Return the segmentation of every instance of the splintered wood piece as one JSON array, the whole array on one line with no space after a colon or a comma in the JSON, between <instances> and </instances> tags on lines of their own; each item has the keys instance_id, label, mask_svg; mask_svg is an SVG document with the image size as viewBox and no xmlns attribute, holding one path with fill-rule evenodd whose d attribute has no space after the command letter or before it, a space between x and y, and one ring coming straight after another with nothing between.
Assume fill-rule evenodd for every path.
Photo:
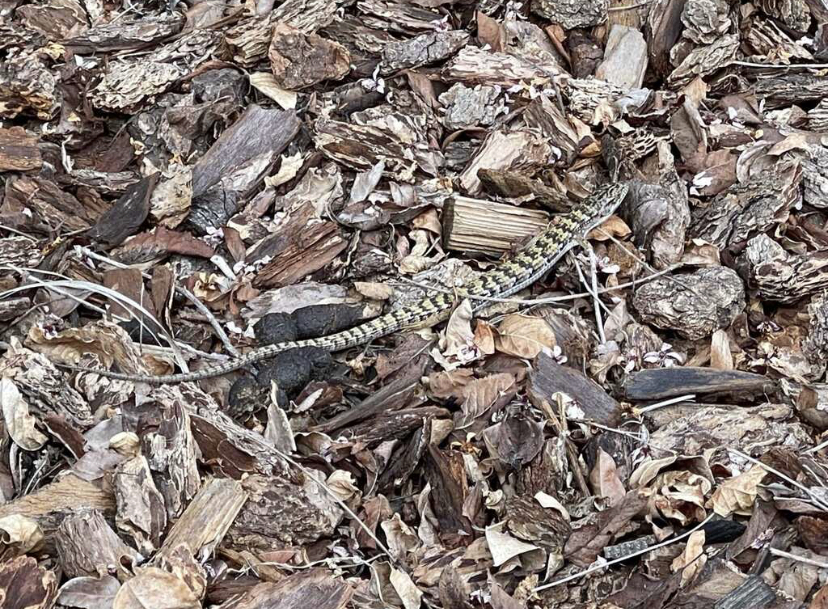
<instances>
[{"instance_id":1,"label":"splintered wood piece","mask_svg":"<svg viewBox=\"0 0 828 609\"><path fill-rule=\"evenodd\" d=\"M549 223L549 215L542 211L527 209L460 196L456 196L446 202L443 215L443 244L446 249L498 255L510 250L517 244L539 233Z\"/></svg>"},{"instance_id":2,"label":"splintered wood piece","mask_svg":"<svg viewBox=\"0 0 828 609\"><path fill-rule=\"evenodd\" d=\"M535 369L530 373L528 391L530 401L539 408L544 409L544 405L557 415L558 409L552 396L558 392L565 394L576 401L577 405L583 412L583 419L597 422L603 425L614 426L620 418L621 406L596 383L574 368L560 365L551 357L542 353L537 357Z\"/></svg>"},{"instance_id":3,"label":"splintered wood piece","mask_svg":"<svg viewBox=\"0 0 828 609\"><path fill-rule=\"evenodd\" d=\"M259 156L268 153L277 157L295 137L300 127L300 121L294 112L262 108L252 104L239 119L221 135L211 147L193 166L193 196L198 197L230 173Z\"/></svg>"},{"instance_id":4,"label":"splintered wood piece","mask_svg":"<svg viewBox=\"0 0 828 609\"><path fill-rule=\"evenodd\" d=\"M123 543L98 510L75 511L62 522L55 537L55 542L62 569L69 577L88 576L102 576L114 568L125 578L128 574L128 565L140 562L141 558L138 552Z\"/></svg>"},{"instance_id":5,"label":"splintered wood piece","mask_svg":"<svg viewBox=\"0 0 828 609\"><path fill-rule=\"evenodd\" d=\"M731 371L691 367L672 367L666 368L643 370L632 375L624 386L626 397L631 400L649 400L664 399L688 394L705 395L719 393L760 394L774 392L776 387L772 380L762 375L732 370Z\"/></svg>"},{"instance_id":6,"label":"splintered wood piece","mask_svg":"<svg viewBox=\"0 0 828 609\"><path fill-rule=\"evenodd\" d=\"M42 159L38 144L38 138L28 133L21 127L12 127L8 129L0 129L0 171L26 171L40 168L42 164Z\"/></svg>"},{"instance_id":7,"label":"splintered wood piece","mask_svg":"<svg viewBox=\"0 0 828 609\"><path fill-rule=\"evenodd\" d=\"M95 485L74 475L66 475L30 494L18 498L0 506L0 519L13 515L25 516L37 521L47 535L54 530L66 516L81 509L92 509L110 515L115 513L115 499L112 493L101 489Z\"/></svg>"},{"instance_id":8,"label":"splintered wood piece","mask_svg":"<svg viewBox=\"0 0 828 609\"><path fill-rule=\"evenodd\" d=\"M180 544L186 544L196 556L206 548L210 555L233 523L248 497L240 482L232 479L213 479L204 485L169 532L160 551L160 555L172 553Z\"/></svg>"}]
</instances>

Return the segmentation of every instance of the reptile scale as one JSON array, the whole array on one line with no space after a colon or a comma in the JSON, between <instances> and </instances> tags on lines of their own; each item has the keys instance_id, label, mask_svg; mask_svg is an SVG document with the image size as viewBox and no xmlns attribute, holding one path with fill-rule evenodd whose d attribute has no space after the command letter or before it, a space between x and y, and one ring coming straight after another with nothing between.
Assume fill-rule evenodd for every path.
<instances>
[{"instance_id":1,"label":"reptile scale","mask_svg":"<svg viewBox=\"0 0 828 609\"><path fill-rule=\"evenodd\" d=\"M625 184L609 184L599 188L595 193L564 215L556 216L540 234L523 250L471 282L455 295L435 291L411 305L386 314L353 328L324 337L281 343L258 348L246 355L217 366L194 372L160 376L123 373L70 366L61 366L75 370L98 374L109 378L157 385L201 380L222 375L271 357L286 350L303 347L315 347L334 352L360 345L402 329L433 325L448 318L457 297L472 296L487 298L505 298L530 285L547 273L575 243L612 214L626 197L629 187ZM487 306L486 300L475 300L472 307L476 311Z\"/></svg>"}]
</instances>

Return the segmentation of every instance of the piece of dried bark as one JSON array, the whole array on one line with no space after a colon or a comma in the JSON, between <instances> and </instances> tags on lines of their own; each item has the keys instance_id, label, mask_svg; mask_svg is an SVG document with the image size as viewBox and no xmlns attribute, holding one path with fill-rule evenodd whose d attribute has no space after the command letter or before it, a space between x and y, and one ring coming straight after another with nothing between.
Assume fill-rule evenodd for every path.
<instances>
[{"instance_id":1,"label":"piece of dried bark","mask_svg":"<svg viewBox=\"0 0 828 609\"><path fill-rule=\"evenodd\" d=\"M678 89L686 85L698 76L705 77L727 66L735 57L740 43L739 36L735 34L720 37L710 45L697 48L689 53L680 64L670 75L667 82L672 89Z\"/></svg>"},{"instance_id":2,"label":"piece of dried bark","mask_svg":"<svg viewBox=\"0 0 828 609\"><path fill-rule=\"evenodd\" d=\"M742 243L755 234L765 232L787 219L791 208L799 199L799 189L802 177L802 172L799 163L783 161L776 164L772 171L760 173L754 176L745 184L735 184L703 208L697 208L694 212L690 233L692 237L699 238L720 247Z\"/></svg>"},{"instance_id":3,"label":"piece of dried bark","mask_svg":"<svg viewBox=\"0 0 828 609\"><path fill-rule=\"evenodd\" d=\"M326 570L320 568L288 576L277 583L267 582L260 583L244 591L240 598L235 598L221 606L234 609L298 609L304 607L312 607L316 609L347 609L355 590L339 578L331 576Z\"/></svg>"},{"instance_id":4,"label":"piece of dried bark","mask_svg":"<svg viewBox=\"0 0 828 609\"><path fill-rule=\"evenodd\" d=\"M455 83L449 90L439 96L439 100L445 109L445 115L442 120L445 127L451 130L474 128L479 125L486 126L492 125L497 116L505 111L505 103L499 86L479 86L472 88L467 87L461 83Z\"/></svg>"},{"instance_id":5,"label":"piece of dried bark","mask_svg":"<svg viewBox=\"0 0 828 609\"><path fill-rule=\"evenodd\" d=\"M575 400L580 416L573 416L572 412L568 413L569 418L595 421L603 425L614 426L621 418L621 406L596 383L577 370L559 364L550 356L542 353L537 357L535 368L530 374L527 390L530 399L537 408L545 408L557 415L559 409L553 397L553 393L562 392Z\"/></svg>"},{"instance_id":6,"label":"piece of dried bark","mask_svg":"<svg viewBox=\"0 0 828 609\"><path fill-rule=\"evenodd\" d=\"M269 550L312 543L331 534L339 524L344 514L340 508L328 500L323 502L316 499L325 493L314 480L305 480L306 501L320 510L318 516L311 518L307 510L285 502L285 497L292 494L286 482L278 478L254 475L245 479L242 486L248 497L227 531L222 547L245 551L250 549ZM315 472L315 476L322 477L321 473Z\"/></svg>"},{"instance_id":7,"label":"piece of dried bark","mask_svg":"<svg viewBox=\"0 0 828 609\"><path fill-rule=\"evenodd\" d=\"M70 35L84 30L87 26L87 18L85 10L80 3L75 0L52 0L48 2L21 6L16 15L24 25L43 34L51 41L61 41Z\"/></svg>"},{"instance_id":8,"label":"piece of dried bark","mask_svg":"<svg viewBox=\"0 0 828 609\"><path fill-rule=\"evenodd\" d=\"M497 53L488 51L472 46L466 46L458 52L456 56L450 60L442 70L442 75L445 80L452 82L461 82L470 85L501 85L506 86L517 85L524 81L532 81L538 79L549 79L562 74L561 70L555 66L539 66L536 62L504 53Z\"/></svg>"},{"instance_id":9,"label":"piece of dried bark","mask_svg":"<svg viewBox=\"0 0 828 609\"><path fill-rule=\"evenodd\" d=\"M136 49L147 46L152 45L180 32L185 22L184 16L177 12L170 12L156 15L147 15L137 19L126 18L113 23L107 22L97 23L81 34L75 33L62 43L76 54L95 52L100 53L116 50Z\"/></svg>"},{"instance_id":10,"label":"piece of dried bark","mask_svg":"<svg viewBox=\"0 0 828 609\"><path fill-rule=\"evenodd\" d=\"M129 188L125 194L106 212L102 215L88 233L89 238L111 245L122 243L129 236L135 233L147 218L150 206L150 198L159 177L159 173L154 173Z\"/></svg>"},{"instance_id":11,"label":"piece of dried bark","mask_svg":"<svg viewBox=\"0 0 828 609\"><path fill-rule=\"evenodd\" d=\"M160 226L150 231L136 235L126 241L123 245L112 252L112 257L125 264L140 264L163 258L171 254L178 254L211 259L215 254L215 250L202 240L196 238L189 234L170 230Z\"/></svg>"},{"instance_id":12,"label":"piece of dried bark","mask_svg":"<svg viewBox=\"0 0 828 609\"><path fill-rule=\"evenodd\" d=\"M452 30L440 32L427 33L402 41L389 43L384 46L382 53L382 72L388 74L399 70L426 65L442 61L453 55L467 44L470 38L467 32L459 30Z\"/></svg>"},{"instance_id":13,"label":"piece of dried bark","mask_svg":"<svg viewBox=\"0 0 828 609\"><path fill-rule=\"evenodd\" d=\"M337 42L327 40L316 34L305 34L297 28L283 22L276 22L268 52L271 69L278 85L289 90L299 90L327 80L338 80L346 76L350 68L350 56L347 49Z\"/></svg>"},{"instance_id":14,"label":"piece of dried bark","mask_svg":"<svg viewBox=\"0 0 828 609\"><path fill-rule=\"evenodd\" d=\"M174 552L179 545L185 544L195 557L205 551L208 555L221 543L226 533L232 525L248 497L240 482L230 479L213 479L204 484L172 527L163 542L160 553L168 555Z\"/></svg>"},{"instance_id":15,"label":"piece of dried bark","mask_svg":"<svg viewBox=\"0 0 828 609\"><path fill-rule=\"evenodd\" d=\"M476 194L482 189L478 171L482 169L490 169L524 171L530 173L545 166L552 151L550 144L531 131L514 131L508 132L494 131L489 133L471 161L458 178L460 184L465 191L472 195Z\"/></svg>"},{"instance_id":16,"label":"piece of dried bark","mask_svg":"<svg viewBox=\"0 0 828 609\"><path fill-rule=\"evenodd\" d=\"M605 80L623 89L632 89L641 87L648 64L647 43L639 30L619 24L613 24L606 45L603 62L599 65L595 73L596 78Z\"/></svg>"},{"instance_id":17,"label":"piece of dried bark","mask_svg":"<svg viewBox=\"0 0 828 609\"><path fill-rule=\"evenodd\" d=\"M118 529L131 537L136 547L146 556L151 555L160 544L161 538L166 528L167 520L163 497L157 489L146 459L141 455L119 464L115 471L114 486L117 505L116 525Z\"/></svg>"},{"instance_id":18,"label":"piece of dried bark","mask_svg":"<svg viewBox=\"0 0 828 609\"><path fill-rule=\"evenodd\" d=\"M101 577L115 571L122 579L128 576L130 566L141 562L141 557L139 553L125 544L109 526L101 512L93 509L81 509L75 511L64 519L54 537L61 568L70 577L86 576Z\"/></svg>"},{"instance_id":19,"label":"piece of dried bark","mask_svg":"<svg viewBox=\"0 0 828 609\"><path fill-rule=\"evenodd\" d=\"M639 401L664 399L689 394L695 394L699 396L726 393L741 394L743 398L774 392L777 388L772 380L762 375L734 370L718 370L707 368L681 367L642 370L631 375L623 385L627 399Z\"/></svg>"},{"instance_id":20,"label":"piece of dried bark","mask_svg":"<svg viewBox=\"0 0 828 609\"><path fill-rule=\"evenodd\" d=\"M632 304L640 315L642 321L663 329L671 329L686 337L694 340L710 336L716 329L728 327L745 306L745 293L741 278L735 271L726 267L711 267L698 270L690 274L658 278L642 286L634 293Z\"/></svg>"},{"instance_id":21,"label":"piece of dried bark","mask_svg":"<svg viewBox=\"0 0 828 609\"><path fill-rule=\"evenodd\" d=\"M20 115L34 116L43 121L50 121L59 109L60 101L58 76L44 66L44 59L37 50L18 50L6 57L0 65L0 117L12 119Z\"/></svg>"},{"instance_id":22,"label":"piece of dried bark","mask_svg":"<svg viewBox=\"0 0 828 609\"><path fill-rule=\"evenodd\" d=\"M268 154L275 160L299 132L300 122L294 112L267 109L251 104L234 124L223 132L212 146L193 166L192 188L194 197L200 196L234 170L261 155Z\"/></svg>"},{"instance_id":23,"label":"piece of dried bark","mask_svg":"<svg viewBox=\"0 0 828 609\"><path fill-rule=\"evenodd\" d=\"M4 225L19 229L51 234L60 226L65 230L80 231L89 228L91 221L90 215L82 204L71 194L62 190L53 182L45 178L22 176L9 178L5 185L5 196L0 211L0 220Z\"/></svg>"},{"instance_id":24,"label":"piece of dried bark","mask_svg":"<svg viewBox=\"0 0 828 609\"><path fill-rule=\"evenodd\" d=\"M766 14L779 20L791 29L803 33L807 31L811 21L811 16L808 4L806 0L757 0L756 5Z\"/></svg>"},{"instance_id":25,"label":"piece of dried bark","mask_svg":"<svg viewBox=\"0 0 828 609\"><path fill-rule=\"evenodd\" d=\"M806 296L828 288L828 252L822 251L799 255L790 253L764 233L760 234L750 240L738 262L749 280L751 287L755 287L762 298L782 302L794 302Z\"/></svg>"},{"instance_id":26,"label":"piece of dried bark","mask_svg":"<svg viewBox=\"0 0 828 609\"><path fill-rule=\"evenodd\" d=\"M671 183L668 187L649 184L633 184L633 195L627 198L626 213L625 218L630 221L636 244L648 250L648 257L655 268L663 269L677 263L684 253L686 231L691 219L686 190L677 181Z\"/></svg>"},{"instance_id":27,"label":"piece of dried bark","mask_svg":"<svg viewBox=\"0 0 828 609\"><path fill-rule=\"evenodd\" d=\"M539 16L560 25L567 30L578 28L586 28L603 23L607 19L609 4L609 0L588 0L584 1L572 0L542 0L532 3L532 11Z\"/></svg>"},{"instance_id":28,"label":"piece of dried bark","mask_svg":"<svg viewBox=\"0 0 828 609\"><path fill-rule=\"evenodd\" d=\"M821 77L809 74L790 74L771 78L764 78L757 81L755 91L757 98L764 101L767 109L773 109L793 104L799 104L811 101L820 101L828 95L828 81Z\"/></svg>"},{"instance_id":29,"label":"piece of dried bark","mask_svg":"<svg viewBox=\"0 0 828 609\"><path fill-rule=\"evenodd\" d=\"M40 168L42 164L42 159L38 144L38 138L28 133L21 127L11 127L7 129L0 128L0 171L27 171Z\"/></svg>"},{"instance_id":30,"label":"piece of dried bark","mask_svg":"<svg viewBox=\"0 0 828 609\"><path fill-rule=\"evenodd\" d=\"M457 196L446 201L443 213L443 247L452 250L493 254L501 254L511 250L515 245L524 241L539 233L549 223L549 217L545 212Z\"/></svg>"},{"instance_id":31,"label":"piece of dried bark","mask_svg":"<svg viewBox=\"0 0 828 609\"><path fill-rule=\"evenodd\" d=\"M325 267L331 262L348 246L342 232L336 223L317 220L315 209L312 202L308 202L280 226L279 230L259 244L256 249L250 256L251 261L267 256L271 259L259 272L253 282L255 288L279 287L289 285Z\"/></svg>"}]
</instances>

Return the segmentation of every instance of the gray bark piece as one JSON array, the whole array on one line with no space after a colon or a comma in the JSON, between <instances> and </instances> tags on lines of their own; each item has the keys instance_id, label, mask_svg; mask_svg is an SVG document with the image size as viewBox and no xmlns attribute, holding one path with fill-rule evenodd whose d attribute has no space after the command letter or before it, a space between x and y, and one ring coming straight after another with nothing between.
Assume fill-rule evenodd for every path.
<instances>
[{"instance_id":1,"label":"gray bark piece","mask_svg":"<svg viewBox=\"0 0 828 609\"><path fill-rule=\"evenodd\" d=\"M605 53L605 59L597 68L596 77L609 82L624 89L634 89L642 86L648 63L647 44L641 32L637 29L618 24L614 24L610 32Z\"/></svg>"},{"instance_id":2,"label":"gray bark piece","mask_svg":"<svg viewBox=\"0 0 828 609\"><path fill-rule=\"evenodd\" d=\"M497 116L502 112L505 106L503 99L498 100L501 91L499 86L478 86L472 89L467 87L460 83L456 83L446 92L439 96L439 100L446 108L446 113L443 121L445 128L453 130L475 127L479 125L488 126L492 124Z\"/></svg>"},{"instance_id":3,"label":"gray bark piece","mask_svg":"<svg viewBox=\"0 0 828 609\"><path fill-rule=\"evenodd\" d=\"M663 329L675 330L681 335L693 340L710 336L716 329L728 327L745 305L745 293L741 278L731 269L724 267L709 267L678 277L662 277L643 286L633 295L633 305L640 315L642 321Z\"/></svg>"},{"instance_id":4,"label":"gray bark piece","mask_svg":"<svg viewBox=\"0 0 828 609\"><path fill-rule=\"evenodd\" d=\"M271 151L278 156L298 133L300 122L293 111L282 111L262 108L252 104L238 121L224 132L193 168L193 195L198 196L204 193L232 169L265 152Z\"/></svg>"},{"instance_id":5,"label":"gray bark piece","mask_svg":"<svg viewBox=\"0 0 828 609\"><path fill-rule=\"evenodd\" d=\"M533 0L532 5L532 12L558 24L565 29L591 27L603 23L607 19L609 4L608 0Z\"/></svg>"},{"instance_id":6,"label":"gray bark piece","mask_svg":"<svg viewBox=\"0 0 828 609\"><path fill-rule=\"evenodd\" d=\"M431 64L437 62L442 61L453 55L467 44L470 38L468 33L461 31L449 31L428 33L403 41L391 43L385 46L382 53L383 67L383 73L390 73L402 69Z\"/></svg>"}]
</instances>

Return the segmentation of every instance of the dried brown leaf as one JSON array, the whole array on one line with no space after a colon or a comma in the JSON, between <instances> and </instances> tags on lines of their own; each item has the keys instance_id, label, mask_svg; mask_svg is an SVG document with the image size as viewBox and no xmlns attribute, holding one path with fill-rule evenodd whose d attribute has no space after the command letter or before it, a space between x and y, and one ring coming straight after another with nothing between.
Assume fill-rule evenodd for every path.
<instances>
[{"instance_id":1,"label":"dried brown leaf","mask_svg":"<svg viewBox=\"0 0 828 609\"><path fill-rule=\"evenodd\" d=\"M740 475L722 482L715 491L708 504L719 516L726 517L733 513L740 515L749 516L758 493L758 487L767 474L767 470L759 465L755 465L747 471Z\"/></svg>"},{"instance_id":2,"label":"dried brown leaf","mask_svg":"<svg viewBox=\"0 0 828 609\"><path fill-rule=\"evenodd\" d=\"M495 344L498 351L526 359L533 359L545 348L551 349L557 345L554 333L550 327L542 318L519 314L510 314L503 319L498 328Z\"/></svg>"},{"instance_id":3,"label":"dried brown leaf","mask_svg":"<svg viewBox=\"0 0 828 609\"><path fill-rule=\"evenodd\" d=\"M14 442L21 448L28 451L40 450L49 438L36 429L36 418L29 412L29 407L16 385L10 378L5 377L0 380L0 405L7 432Z\"/></svg>"}]
</instances>

